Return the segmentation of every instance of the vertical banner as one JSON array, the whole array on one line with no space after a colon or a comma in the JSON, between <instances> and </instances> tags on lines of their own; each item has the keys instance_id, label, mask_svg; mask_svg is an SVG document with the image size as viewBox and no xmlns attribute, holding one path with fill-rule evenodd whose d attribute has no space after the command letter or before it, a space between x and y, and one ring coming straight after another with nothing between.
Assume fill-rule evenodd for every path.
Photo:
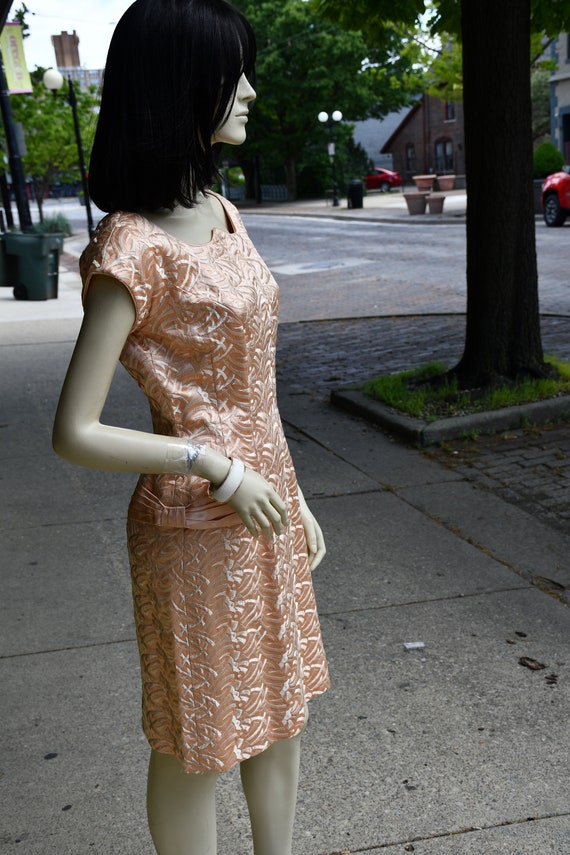
<instances>
[{"instance_id":1,"label":"vertical banner","mask_svg":"<svg viewBox=\"0 0 570 855\"><path fill-rule=\"evenodd\" d=\"M9 94L31 93L33 90L24 54L22 33L20 24L10 22L5 24L0 36L0 44Z\"/></svg>"}]
</instances>

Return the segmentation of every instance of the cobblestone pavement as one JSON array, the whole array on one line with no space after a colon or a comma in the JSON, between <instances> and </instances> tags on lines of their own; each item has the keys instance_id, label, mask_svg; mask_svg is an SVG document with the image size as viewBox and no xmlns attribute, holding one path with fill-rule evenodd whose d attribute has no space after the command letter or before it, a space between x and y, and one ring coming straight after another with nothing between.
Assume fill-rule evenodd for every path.
<instances>
[{"instance_id":1,"label":"cobblestone pavement","mask_svg":"<svg viewBox=\"0 0 570 855\"><path fill-rule=\"evenodd\" d=\"M460 357L463 343L465 316L423 316L415 317L375 318L282 324L279 329L278 352L278 379L298 390L322 398L328 397L331 389L346 384L359 382L376 374L402 370L436 360L450 365ZM570 523L570 421L555 425L480 437L474 441L456 440L425 452L447 467L455 468L465 478L521 507L552 526L567 531ZM570 361L570 318L542 317L542 333L544 352Z\"/></svg>"}]
</instances>

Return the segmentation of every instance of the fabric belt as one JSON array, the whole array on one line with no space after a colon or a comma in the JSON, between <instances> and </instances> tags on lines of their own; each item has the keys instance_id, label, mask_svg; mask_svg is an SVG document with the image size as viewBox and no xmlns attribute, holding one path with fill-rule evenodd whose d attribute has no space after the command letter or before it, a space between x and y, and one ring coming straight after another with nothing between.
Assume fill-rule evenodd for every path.
<instances>
[{"instance_id":1,"label":"fabric belt","mask_svg":"<svg viewBox=\"0 0 570 855\"><path fill-rule=\"evenodd\" d=\"M227 505L219 503L209 497L199 505L179 506L168 506L163 504L160 499L144 486L139 485L134 493L129 506L128 518L151 525L161 527L200 529L208 529L228 527L232 527L243 524L240 516Z\"/></svg>"}]
</instances>

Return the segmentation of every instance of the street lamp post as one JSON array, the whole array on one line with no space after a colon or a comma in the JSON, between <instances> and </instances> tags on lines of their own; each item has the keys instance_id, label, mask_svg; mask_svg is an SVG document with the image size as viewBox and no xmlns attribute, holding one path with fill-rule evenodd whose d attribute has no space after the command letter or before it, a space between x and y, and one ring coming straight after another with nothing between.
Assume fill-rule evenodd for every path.
<instances>
[{"instance_id":1,"label":"street lamp post","mask_svg":"<svg viewBox=\"0 0 570 855\"><path fill-rule=\"evenodd\" d=\"M68 75L68 102L72 110L81 177L87 218L87 224L89 237L92 237L94 230L85 164L77 110L77 104L75 92L71 75ZM64 79L60 72L52 68L46 71L43 76L43 82L45 86L55 94L63 85Z\"/></svg>"},{"instance_id":2,"label":"street lamp post","mask_svg":"<svg viewBox=\"0 0 570 855\"><path fill-rule=\"evenodd\" d=\"M339 206L338 188L336 183L335 160L335 146L334 123L342 121L342 113L338 110L334 110L330 118L327 112L321 111L318 115L318 120L322 123L326 123L328 127L330 135L330 141L328 145L328 153L331 160L333 191L333 206Z\"/></svg>"}]
</instances>

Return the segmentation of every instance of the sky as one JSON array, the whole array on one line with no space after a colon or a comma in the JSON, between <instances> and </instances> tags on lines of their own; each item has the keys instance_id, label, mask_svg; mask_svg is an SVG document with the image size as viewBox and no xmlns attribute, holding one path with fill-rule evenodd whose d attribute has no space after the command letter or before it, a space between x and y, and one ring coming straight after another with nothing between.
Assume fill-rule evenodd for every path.
<instances>
[{"instance_id":1,"label":"sky","mask_svg":"<svg viewBox=\"0 0 570 855\"><path fill-rule=\"evenodd\" d=\"M72 33L74 29L79 37L79 54L82 67L96 69L104 67L109 43L115 24L133 0L25 0L30 11L26 17L29 27L30 36L24 40L24 47L27 64L30 71L37 66L48 67L55 66L55 55L51 39L51 35L59 35L63 30ZM11 8L12 12L21 6L21 0L14 0Z\"/></svg>"}]
</instances>

